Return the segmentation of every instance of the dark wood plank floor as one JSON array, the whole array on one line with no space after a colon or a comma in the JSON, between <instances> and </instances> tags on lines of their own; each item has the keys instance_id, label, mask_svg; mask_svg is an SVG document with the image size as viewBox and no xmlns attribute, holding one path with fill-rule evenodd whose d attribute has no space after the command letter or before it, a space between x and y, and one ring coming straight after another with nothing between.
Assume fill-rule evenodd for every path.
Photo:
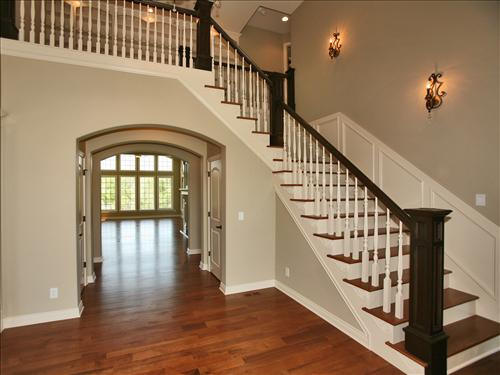
<instances>
[{"instance_id":1,"label":"dark wood plank floor","mask_svg":"<svg viewBox=\"0 0 500 375\"><path fill-rule=\"evenodd\" d=\"M84 294L85 309L81 318L5 330L2 334L1 363L2 374L236 374L244 373L267 374L400 374L398 370L291 299L274 288L248 293L225 296L218 290L218 282L211 274L198 270L200 256L185 256L185 239L179 234L180 222L177 218L164 220L110 221L103 224L103 249L104 262L96 283L87 287Z\"/></svg>"}]
</instances>

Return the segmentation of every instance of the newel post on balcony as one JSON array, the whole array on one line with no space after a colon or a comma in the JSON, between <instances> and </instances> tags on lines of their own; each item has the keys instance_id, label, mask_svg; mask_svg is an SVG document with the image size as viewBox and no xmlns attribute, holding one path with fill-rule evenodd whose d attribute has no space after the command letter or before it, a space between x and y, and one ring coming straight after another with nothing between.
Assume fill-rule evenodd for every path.
<instances>
[{"instance_id":1,"label":"newel post on balcony","mask_svg":"<svg viewBox=\"0 0 500 375\"><path fill-rule=\"evenodd\" d=\"M13 39L18 39L18 30L15 24L15 0L2 0L0 3L0 36L4 38Z\"/></svg>"},{"instance_id":2,"label":"newel post on balcony","mask_svg":"<svg viewBox=\"0 0 500 375\"><path fill-rule=\"evenodd\" d=\"M195 68L198 69L211 71L212 67L212 61L210 41L211 35L211 12L213 4L213 1L205 0L197 0L194 9L197 11L199 20L197 27L197 38L196 42L197 46L197 55L194 64Z\"/></svg>"},{"instance_id":3,"label":"newel post on balcony","mask_svg":"<svg viewBox=\"0 0 500 375\"><path fill-rule=\"evenodd\" d=\"M283 146L283 129L284 123L283 108L282 104L284 100L283 79L283 73L266 72L268 75L272 83L271 94L270 125L270 146Z\"/></svg>"},{"instance_id":4,"label":"newel post on balcony","mask_svg":"<svg viewBox=\"0 0 500 375\"><path fill-rule=\"evenodd\" d=\"M287 103L294 111L295 109L295 69L290 67L285 73L287 81Z\"/></svg>"},{"instance_id":5,"label":"newel post on balcony","mask_svg":"<svg viewBox=\"0 0 500 375\"><path fill-rule=\"evenodd\" d=\"M405 328L405 348L409 352L427 363L426 374L446 374L447 364L447 341L448 337L443 330L443 297L444 275L444 227L445 217L450 214L451 210L421 208L404 210L412 217L414 223L411 233L410 265L409 326Z\"/></svg>"}]
</instances>

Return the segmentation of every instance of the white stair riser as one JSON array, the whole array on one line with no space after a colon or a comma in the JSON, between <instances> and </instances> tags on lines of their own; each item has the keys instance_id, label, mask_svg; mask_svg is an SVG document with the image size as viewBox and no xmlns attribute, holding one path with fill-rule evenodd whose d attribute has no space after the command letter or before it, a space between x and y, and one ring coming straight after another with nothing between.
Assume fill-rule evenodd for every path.
<instances>
[{"instance_id":1,"label":"white stair riser","mask_svg":"<svg viewBox=\"0 0 500 375\"><path fill-rule=\"evenodd\" d=\"M315 219L303 218L304 225L310 228L316 233L329 233L329 219L323 219L317 220ZM343 233L345 226L345 218L338 219L333 219L333 229L336 230L338 221L340 220L341 228ZM368 219L368 228L373 230L375 223L375 218L371 215ZM385 228L386 225L385 220L385 216L379 216L378 227L381 228ZM355 227L354 218L350 216L349 221L349 229L353 230ZM358 229L363 229L364 217L358 217ZM396 228L393 225L392 228Z\"/></svg>"},{"instance_id":2,"label":"white stair riser","mask_svg":"<svg viewBox=\"0 0 500 375\"><path fill-rule=\"evenodd\" d=\"M361 263L351 264L343 263L347 265L345 272L346 278L350 280L360 278L361 276ZM398 257L391 257L390 266L390 271L397 271L398 263ZM385 259L378 259L378 268L380 273L383 273L385 268ZM409 268L409 255L403 255L403 269ZM374 261L370 261L370 271L372 266L373 262ZM361 251L360 253L360 259L361 257Z\"/></svg>"},{"instance_id":3,"label":"white stair riser","mask_svg":"<svg viewBox=\"0 0 500 375\"><path fill-rule=\"evenodd\" d=\"M290 172L284 172L282 173L278 173L283 183L291 184L292 183L302 183L302 181L297 174L294 180L294 174ZM323 181L322 173L319 174L319 176L315 173L307 173L307 181L314 184L318 181L321 185ZM340 175L340 183L345 183L346 180L345 175ZM325 177L325 184L329 184L330 175L327 173ZM333 177L333 183L336 184L337 182L337 178L336 173ZM354 182L351 177L349 182L354 185ZM365 188L360 186L360 190Z\"/></svg>"},{"instance_id":4,"label":"white stair riser","mask_svg":"<svg viewBox=\"0 0 500 375\"><path fill-rule=\"evenodd\" d=\"M298 199L309 198L314 198L316 191L316 187L314 186L305 187L301 186L284 186L288 193L290 193L293 197ZM330 187L326 186L324 193L327 198L333 197L334 199L337 198L337 193L340 189L340 197L345 199L346 193L346 186L340 186L340 188L336 186L332 186L332 194L330 197ZM364 193L358 187L358 205L360 210L362 206L362 202L364 198ZM355 190L354 186L349 186L349 194L350 198L354 198L355 194ZM318 189L321 197L323 196L323 188L320 183L320 185ZM373 202L371 199L369 202ZM353 203L354 206L354 200Z\"/></svg>"},{"instance_id":5,"label":"white stair riser","mask_svg":"<svg viewBox=\"0 0 500 375\"><path fill-rule=\"evenodd\" d=\"M320 246L327 250L327 254L336 255L343 253L344 245L344 239L331 240L315 236L316 239L320 241ZM398 237L395 233L390 236L390 246L398 246ZM368 249L374 249L374 236L369 236L367 243ZM378 235L378 247L384 246L386 235ZM358 237L359 247L361 251L363 244L363 237ZM355 239L351 238L348 245L350 250L353 248L354 240ZM409 242L403 238L403 244L407 244Z\"/></svg>"},{"instance_id":6,"label":"white stair riser","mask_svg":"<svg viewBox=\"0 0 500 375\"><path fill-rule=\"evenodd\" d=\"M449 372L454 369L458 366L462 366L466 363L470 363L474 362L479 359L497 352L500 345L500 337L498 336L493 338L482 343L472 347L453 356L448 358L447 363L447 367Z\"/></svg>"}]
</instances>

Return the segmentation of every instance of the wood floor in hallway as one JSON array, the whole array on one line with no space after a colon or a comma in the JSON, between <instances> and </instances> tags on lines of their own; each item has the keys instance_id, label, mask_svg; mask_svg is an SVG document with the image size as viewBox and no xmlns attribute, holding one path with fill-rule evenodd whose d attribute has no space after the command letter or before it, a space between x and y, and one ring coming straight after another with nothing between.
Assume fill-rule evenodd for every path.
<instances>
[{"instance_id":1,"label":"wood floor in hallway","mask_svg":"<svg viewBox=\"0 0 500 375\"><path fill-rule=\"evenodd\" d=\"M186 240L179 233L180 219L110 221L103 223L102 231L104 260L95 284L88 285L84 294L85 309L81 318L9 329L2 333L1 374L238 374L242 373L261 374L400 374L398 370L279 291L273 288L247 293L225 296L218 290L219 282L210 273L199 270L200 255L186 255Z\"/></svg>"}]
</instances>

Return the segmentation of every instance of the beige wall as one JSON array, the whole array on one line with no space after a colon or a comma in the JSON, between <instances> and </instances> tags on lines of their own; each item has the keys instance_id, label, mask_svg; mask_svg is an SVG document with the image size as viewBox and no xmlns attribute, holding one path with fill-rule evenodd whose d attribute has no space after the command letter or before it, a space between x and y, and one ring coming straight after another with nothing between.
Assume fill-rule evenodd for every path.
<instances>
[{"instance_id":1,"label":"beige wall","mask_svg":"<svg viewBox=\"0 0 500 375\"><path fill-rule=\"evenodd\" d=\"M283 44L287 37L283 35L266 30L246 25L241 34L239 45L248 55L264 71L283 72Z\"/></svg>"},{"instance_id":2,"label":"beige wall","mask_svg":"<svg viewBox=\"0 0 500 375\"><path fill-rule=\"evenodd\" d=\"M305 1L291 17L291 28L294 65L296 69L296 90L297 112L310 121L339 111L345 113L415 165L495 223L500 224L499 145L499 66L498 1L446 1L440 2L413 1ZM444 89L448 93L441 108L434 112L432 120L428 122L424 102L426 79L436 69L443 73ZM327 52L329 37L337 28L341 33L342 49L339 57L331 62ZM475 207L475 193L487 193L487 207Z\"/></svg>"},{"instance_id":3,"label":"beige wall","mask_svg":"<svg viewBox=\"0 0 500 375\"><path fill-rule=\"evenodd\" d=\"M226 163L226 269L222 279L227 286L274 279L275 204L274 191L268 167L204 106L177 80L10 57L3 55L1 59L1 92L1 107L12 116L9 123L3 124L2 151L2 218L9 218L2 221L2 279L4 316L12 316L77 307L76 244L75 148L77 139L87 134L119 126L148 124L175 127L194 134L209 134L216 144L225 145ZM48 297L50 287L59 287L59 298L51 301ZM237 221L238 211L245 211L245 221Z\"/></svg>"},{"instance_id":4,"label":"beige wall","mask_svg":"<svg viewBox=\"0 0 500 375\"><path fill-rule=\"evenodd\" d=\"M304 296L322 307L334 315L347 323L357 329L361 329L355 317L330 279L323 267L319 262L314 253L298 228L280 199L276 195L276 257L275 270L276 280L295 290ZM290 267L290 277L285 277L285 267Z\"/></svg>"}]
</instances>

